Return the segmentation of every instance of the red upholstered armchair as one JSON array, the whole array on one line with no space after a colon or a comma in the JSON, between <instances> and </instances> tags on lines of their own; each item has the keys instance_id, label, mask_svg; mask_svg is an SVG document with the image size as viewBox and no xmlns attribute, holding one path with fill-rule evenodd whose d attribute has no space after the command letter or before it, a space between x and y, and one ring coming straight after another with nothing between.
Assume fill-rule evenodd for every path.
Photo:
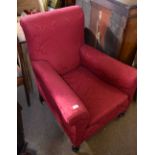
<instances>
[{"instance_id":1,"label":"red upholstered armchair","mask_svg":"<svg viewBox=\"0 0 155 155\"><path fill-rule=\"evenodd\" d=\"M81 8L77 6L72 6L44 13L39 13L21 18L21 24L25 33L28 45L29 55L35 75L38 88L40 93L53 113L55 117L69 137L74 147L72 148L76 151L82 142L87 139L113 119L120 115L122 113L126 111L133 97L136 86L136 70L112 58L89 46L84 43L84 17Z\"/></svg>"}]
</instances>

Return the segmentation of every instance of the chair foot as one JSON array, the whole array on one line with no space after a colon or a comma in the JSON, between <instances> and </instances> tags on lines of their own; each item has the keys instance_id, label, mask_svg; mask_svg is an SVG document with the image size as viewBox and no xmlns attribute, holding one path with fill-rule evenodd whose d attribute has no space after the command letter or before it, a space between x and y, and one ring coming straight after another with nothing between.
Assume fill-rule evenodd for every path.
<instances>
[{"instance_id":1,"label":"chair foot","mask_svg":"<svg viewBox=\"0 0 155 155\"><path fill-rule=\"evenodd\" d=\"M72 146L72 151L76 153L79 152L80 147L74 146Z\"/></svg>"}]
</instances>

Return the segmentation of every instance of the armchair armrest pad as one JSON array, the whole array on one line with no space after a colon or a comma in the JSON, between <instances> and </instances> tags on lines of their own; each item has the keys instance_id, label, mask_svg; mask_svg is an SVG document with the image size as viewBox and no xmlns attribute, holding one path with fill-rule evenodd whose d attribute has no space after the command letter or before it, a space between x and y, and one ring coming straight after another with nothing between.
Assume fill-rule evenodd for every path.
<instances>
[{"instance_id":1,"label":"armchair armrest pad","mask_svg":"<svg viewBox=\"0 0 155 155\"><path fill-rule=\"evenodd\" d=\"M83 120L88 121L89 117L87 109L86 109L81 101L78 97L70 88L61 77L57 73L48 62L44 61L33 61L33 68L36 76L43 90L47 96L46 97L47 101L49 105L54 103L51 103L51 100L55 100L54 101L62 116L67 124L72 125L76 124L79 121Z\"/></svg>"},{"instance_id":2,"label":"armchair armrest pad","mask_svg":"<svg viewBox=\"0 0 155 155\"><path fill-rule=\"evenodd\" d=\"M84 45L81 49L81 58L82 64L91 70L91 71L102 79L106 80L109 83L117 87L122 90L128 94L129 94L130 97L130 99L133 94L135 90L136 86L136 80L137 78L136 69L125 64L103 53L102 53L94 48L91 47L87 45Z\"/></svg>"}]
</instances>

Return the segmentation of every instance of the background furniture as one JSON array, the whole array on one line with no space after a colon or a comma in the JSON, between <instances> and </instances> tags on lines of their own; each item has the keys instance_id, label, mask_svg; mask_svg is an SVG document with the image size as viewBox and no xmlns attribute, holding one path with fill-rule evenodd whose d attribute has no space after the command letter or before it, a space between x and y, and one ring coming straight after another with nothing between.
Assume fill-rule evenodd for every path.
<instances>
[{"instance_id":1,"label":"background furniture","mask_svg":"<svg viewBox=\"0 0 155 155\"><path fill-rule=\"evenodd\" d=\"M22 109L21 105L17 102L17 155L30 155L32 154L28 152L26 146L27 148L27 142L26 144L25 138L23 124L22 113ZM20 83L19 84L19 79L17 85L18 87Z\"/></svg>"},{"instance_id":2,"label":"background furniture","mask_svg":"<svg viewBox=\"0 0 155 155\"><path fill-rule=\"evenodd\" d=\"M24 130L23 126L22 113L22 109L21 105L17 102L17 155L31 155L30 153L26 152L26 148L27 144L25 141ZM26 95L27 103L29 107L30 105L30 100L29 95L25 81L25 77L23 76L22 69L21 70L22 66L20 66L20 60L18 56L17 72L17 87L23 85L24 85L24 87ZM20 51L18 53L20 56ZM18 45L18 49L19 51L19 47ZM18 44L18 41L17 42Z\"/></svg>"},{"instance_id":3,"label":"background furniture","mask_svg":"<svg viewBox=\"0 0 155 155\"><path fill-rule=\"evenodd\" d=\"M67 6L74 5L76 1L77 0L63 0L66 7Z\"/></svg>"},{"instance_id":4,"label":"background furniture","mask_svg":"<svg viewBox=\"0 0 155 155\"><path fill-rule=\"evenodd\" d=\"M19 104L18 102L17 104L17 155L21 155L20 154L25 146L26 144L25 140L24 139L23 125L22 120L22 114L21 113L22 109L20 105Z\"/></svg>"},{"instance_id":5,"label":"background furniture","mask_svg":"<svg viewBox=\"0 0 155 155\"><path fill-rule=\"evenodd\" d=\"M75 5L75 1L77 0L49 0L48 3L49 1L48 5L49 3L49 7L56 8L65 7L66 6Z\"/></svg>"},{"instance_id":6,"label":"background furniture","mask_svg":"<svg viewBox=\"0 0 155 155\"><path fill-rule=\"evenodd\" d=\"M84 43L84 18L82 10L79 6L72 6L40 14L23 17L20 22L25 34L28 46L29 55L35 75L37 84L39 91L57 120L61 125L69 137L73 145L73 150L78 151L80 144L91 136L113 119L126 111L133 97L136 87L136 69L124 64L89 46Z\"/></svg>"},{"instance_id":7,"label":"background furniture","mask_svg":"<svg viewBox=\"0 0 155 155\"><path fill-rule=\"evenodd\" d=\"M31 153L27 152L26 149L27 143L25 141L24 131L23 127L22 114L22 108L18 102L17 105L17 155L31 155Z\"/></svg>"},{"instance_id":8,"label":"background furniture","mask_svg":"<svg viewBox=\"0 0 155 155\"><path fill-rule=\"evenodd\" d=\"M26 96L28 106L30 106L30 94L29 94L31 87L31 80L29 79L30 77L28 69L25 62L23 54L21 45L18 40L17 38L17 59L18 57L17 62L17 86L24 85L24 88Z\"/></svg>"},{"instance_id":9,"label":"background furniture","mask_svg":"<svg viewBox=\"0 0 155 155\"><path fill-rule=\"evenodd\" d=\"M86 42L90 45L94 47L103 51L109 55L116 58L125 63L132 65L135 56L137 44L137 7L136 0L87 0L81 1L83 0L76 0L76 4L80 5L83 9L85 14L85 19L87 19L85 26L88 28L87 33L87 37Z\"/></svg>"},{"instance_id":10,"label":"background furniture","mask_svg":"<svg viewBox=\"0 0 155 155\"><path fill-rule=\"evenodd\" d=\"M38 11L38 12L42 11L46 11L48 8L48 3L47 5L48 1L49 0L17 0L17 14L19 14L19 15L25 10L29 11L34 10Z\"/></svg>"}]
</instances>

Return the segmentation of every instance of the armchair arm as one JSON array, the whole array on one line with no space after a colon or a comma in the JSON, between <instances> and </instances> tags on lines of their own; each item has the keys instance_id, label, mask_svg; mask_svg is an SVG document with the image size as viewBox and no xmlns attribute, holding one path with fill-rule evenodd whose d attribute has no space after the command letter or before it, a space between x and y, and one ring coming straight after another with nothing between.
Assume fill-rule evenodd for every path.
<instances>
[{"instance_id":1,"label":"armchair arm","mask_svg":"<svg viewBox=\"0 0 155 155\"><path fill-rule=\"evenodd\" d=\"M88 68L95 74L100 78L113 85L117 87L128 95L130 100L131 100L135 91L136 87L136 81L137 77L136 73L136 69L124 64L117 60L103 53L102 53L95 49L87 45L83 45L81 49L81 58L82 64Z\"/></svg>"},{"instance_id":2,"label":"armchair arm","mask_svg":"<svg viewBox=\"0 0 155 155\"><path fill-rule=\"evenodd\" d=\"M55 103L57 108L58 108L63 118L68 125L74 125L79 121L84 120L82 121L86 121L85 124L87 124L89 117L87 109L86 109L81 101L76 95L64 81L56 72L50 65L48 62L44 61L33 61L33 67L34 71L39 83L41 84L43 90L47 97L44 98L46 98L49 105L52 104L50 100L54 100Z\"/></svg>"}]
</instances>

